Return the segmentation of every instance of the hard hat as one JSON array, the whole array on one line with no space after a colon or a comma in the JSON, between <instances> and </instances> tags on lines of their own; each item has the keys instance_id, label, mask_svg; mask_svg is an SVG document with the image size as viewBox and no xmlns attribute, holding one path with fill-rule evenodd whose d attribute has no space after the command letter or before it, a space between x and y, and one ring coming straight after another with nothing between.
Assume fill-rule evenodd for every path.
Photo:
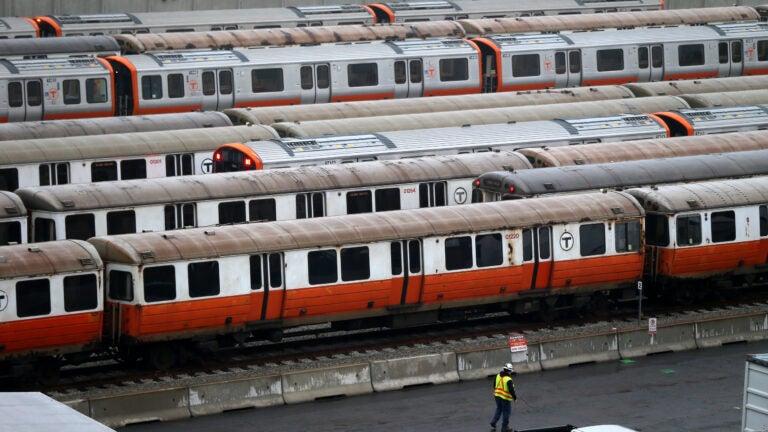
<instances>
[{"instance_id":1,"label":"hard hat","mask_svg":"<svg viewBox=\"0 0 768 432\"><path fill-rule=\"evenodd\" d=\"M506 363L503 368L505 371L509 372L513 372L514 370L514 368L512 364L510 363Z\"/></svg>"}]
</instances>

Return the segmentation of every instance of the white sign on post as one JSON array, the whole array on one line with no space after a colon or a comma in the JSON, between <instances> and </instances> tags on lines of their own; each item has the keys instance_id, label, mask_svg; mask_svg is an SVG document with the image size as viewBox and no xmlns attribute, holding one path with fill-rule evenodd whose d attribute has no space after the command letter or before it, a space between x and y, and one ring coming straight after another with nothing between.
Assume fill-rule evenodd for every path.
<instances>
[{"instance_id":1,"label":"white sign on post","mask_svg":"<svg viewBox=\"0 0 768 432\"><path fill-rule=\"evenodd\" d=\"M649 334L655 334L657 330L657 318L648 318L648 330Z\"/></svg>"}]
</instances>

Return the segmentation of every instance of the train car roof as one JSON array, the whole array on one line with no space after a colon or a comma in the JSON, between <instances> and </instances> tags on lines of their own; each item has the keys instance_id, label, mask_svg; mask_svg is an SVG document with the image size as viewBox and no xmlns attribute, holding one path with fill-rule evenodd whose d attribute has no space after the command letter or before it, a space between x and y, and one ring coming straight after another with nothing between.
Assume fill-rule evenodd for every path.
<instances>
[{"instance_id":1,"label":"train car roof","mask_svg":"<svg viewBox=\"0 0 768 432\"><path fill-rule=\"evenodd\" d=\"M703 131L707 129L714 128L719 130L725 127L732 126L736 126L742 128L749 126L761 127L764 128L768 127L768 105L753 105L749 106L721 107L714 107L691 109L685 109L673 110L668 113L657 113L657 115L664 116L678 116L683 118L687 123L691 124L696 131Z\"/></svg>"},{"instance_id":2,"label":"train car roof","mask_svg":"<svg viewBox=\"0 0 768 432\"><path fill-rule=\"evenodd\" d=\"M628 83L621 85L629 90L634 94L639 97L659 95L669 95L696 94L718 92L729 92L745 90L760 90L768 88L768 75L755 75L751 76L732 77L722 78L713 78L689 80L634 83Z\"/></svg>"},{"instance_id":3,"label":"train car roof","mask_svg":"<svg viewBox=\"0 0 768 432\"><path fill-rule=\"evenodd\" d=\"M758 204L765 204L768 200L768 177L763 176L745 179L739 179L661 186L650 188L637 188L627 189L626 192L636 197L649 213L668 213L693 212L708 209L715 209Z\"/></svg>"},{"instance_id":4,"label":"train car roof","mask_svg":"<svg viewBox=\"0 0 768 432\"><path fill-rule=\"evenodd\" d=\"M584 146L568 146L537 148L524 148L516 151L526 156L535 167L547 167L615 162L619 161L687 156L699 154L705 154L768 149L768 135L763 131L741 132L695 136L689 136L592 144Z\"/></svg>"},{"instance_id":5,"label":"train car roof","mask_svg":"<svg viewBox=\"0 0 768 432\"><path fill-rule=\"evenodd\" d=\"M33 20L23 17L0 17L0 37L17 38L36 38L39 34L39 29L36 25Z\"/></svg>"},{"instance_id":6,"label":"train car roof","mask_svg":"<svg viewBox=\"0 0 768 432\"><path fill-rule=\"evenodd\" d=\"M271 128L260 125L252 126L236 126L224 128L208 128L188 130L179 130L86 136L8 141L0 141L0 165L12 165L50 161L59 161L89 159L112 157L142 156L180 152L199 152L208 150L212 152L218 145L228 142L267 138L277 136Z\"/></svg>"},{"instance_id":7,"label":"train car roof","mask_svg":"<svg viewBox=\"0 0 768 432\"><path fill-rule=\"evenodd\" d=\"M93 75L95 69L103 74L107 74L111 72L104 60L93 57L53 57L55 58L35 59L0 59L0 76L6 75L10 75L15 78L19 76L30 75L38 77L42 74L48 78L61 77L69 77L83 75Z\"/></svg>"},{"instance_id":8,"label":"train car roof","mask_svg":"<svg viewBox=\"0 0 768 432\"><path fill-rule=\"evenodd\" d=\"M19 217L25 217L27 214L27 209L19 196L12 192L8 191L0 191L0 219L3 219Z\"/></svg>"},{"instance_id":9,"label":"train car roof","mask_svg":"<svg viewBox=\"0 0 768 432\"><path fill-rule=\"evenodd\" d=\"M764 175L768 174L768 149L741 152L687 156L673 158L649 159L608 163L544 168L514 172L498 171L484 174L478 178L482 185L487 185L505 195L520 197L556 193L606 189L620 189L639 186L670 183L701 181L712 179Z\"/></svg>"},{"instance_id":10,"label":"train car roof","mask_svg":"<svg viewBox=\"0 0 768 432\"><path fill-rule=\"evenodd\" d=\"M479 173L507 166L511 169L525 169L531 166L522 155L512 152L494 152L396 160L257 171L223 173L110 182L102 182L21 188L15 192L31 209L49 211L74 211L99 208L128 207L166 203L277 195L296 192L383 186L424 181L437 181L462 178L471 179Z\"/></svg>"},{"instance_id":11,"label":"train car roof","mask_svg":"<svg viewBox=\"0 0 768 432\"><path fill-rule=\"evenodd\" d=\"M90 238L89 242L93 244L106 262L140 265L180 260L212 258L230 255L280 251L290 249L345 245L430 236L438 236L558 223L641 217L643 213L636 200L620 192L609 192L602 194L582 194L558 197L411 210L406 210L277 222L238 225L153 233L132 234Z\"/></svg>"},{"instance_id":12,"label":"train car roof","mask_svg":"<svg viewBox=\"0 0 768 432\"><path fill-rule=\"evenodd\" d=\"M118 43L114 38L107 36L77 36L65 38L34 38L12 39L0 39L0 58L21 58L33 56L47 56L80 54L85 55L116 55L120 53L121 49Z\"/></svg>"},{"instance_id":13,"label":"train car roof","mask_svg":"<svg viewBox=\"0 0 768 432\"><path fill-rule=\"evenodd\" d=\"M51 275L84 271L94 271L103 269L103 263L96 250L91 244L80 240L63 240L59 241L4 246L0 246L0 279L10 279L27 276L38 276L42 274Z\"/></svg>"},{"instance_id":14,"label":"train car roof","mask_svg":"<svg viewBox=\"0 0 768 432\"><path fill-rule=\"evenodd\" d=\"M264 142L248 143L258 154L264 164L274 164L318 161L333 158L386 156L387 153L395 153L402 157L410 152L423 156L425 151L437 154L448 149L454 152L481 151L505 145L506 150L534 146L552 146L580 142L586 135L595 141L617 137L626 137L628 131L639 133L656 133L666 136L667 130L650 116L643 114L633 115L621 115L593 118L523 122L519 123L482 125L384 132L376 134L325 136L310 138L286 138Z\"/></svg>"},{"instance_id":15,"label":"train car roof","mask_svg":"<svg viewBox=\"0 0 768 432\"><path fill-rule=\"evenodd\" d=\"M215 111L175 113L132 116L102 117L48 121L9 122L0 124L0 141L51 138L71 136L100 135L109 134L144 132L166 130L191 129L232 126L232 122L224 113Z\"/></svg>"}]
</instances>

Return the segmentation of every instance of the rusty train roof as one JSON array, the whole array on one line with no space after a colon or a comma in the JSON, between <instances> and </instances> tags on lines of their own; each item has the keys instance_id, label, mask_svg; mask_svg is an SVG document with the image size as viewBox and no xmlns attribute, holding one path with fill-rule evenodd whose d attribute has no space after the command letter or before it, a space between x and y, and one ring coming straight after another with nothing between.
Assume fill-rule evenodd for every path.
<instances>
[{"instance_id":1,"label":"rusty train roof","mask_svg":"<svg viewBox=\"0 0 768 432\"><path fill-rule=\"evenodd\" d=\"M103 263L93 246L82 240L63 240L59 241L19 245L0 246L0 280L28 276L38 276L42 274L53 275L57 274L99 270L103 269Z\"/></svg>"},{"instance_id":2,"label":"rusty train roof","mask_svg":"<svg viewBox=\"0 0 768 432\"><path fill-rule=\"evenodd\" d=\"M23 217L27 215L27 210L24 204L18 196L12 192L0 190L0 219Z\"/></svg>"},{"instance_id":3,"label":"rusty train roof","mask_svg":"<svg viewBox=\"0 0 768 432\"><path fill-rule=\"evenodd\" d=\"M132 234L91 238L89 242L93 244L105 261L139 265L180 260L205 259L233 255L321 247L332 247L373 242L499 230L555 223L581 222L593 220L610 220L641 217L643 213L636 200L620 192L608 192L526 200L362 214L322 218L192 229L157 233Z\"/></svg>"},{"instance_id":4,"label":"rusty train roof","mask_svg":"<svg viewBox=\"0 0 768 432\"><path fill-rule=\"evenodd\" d=\"M650 188L641 188L627 189L626 192L636 197L650 213L671 213L690 212L704 210L714 210L726 208L768 203L768 176L751 178L662 186Z\"/></svg>"}]
</instances>

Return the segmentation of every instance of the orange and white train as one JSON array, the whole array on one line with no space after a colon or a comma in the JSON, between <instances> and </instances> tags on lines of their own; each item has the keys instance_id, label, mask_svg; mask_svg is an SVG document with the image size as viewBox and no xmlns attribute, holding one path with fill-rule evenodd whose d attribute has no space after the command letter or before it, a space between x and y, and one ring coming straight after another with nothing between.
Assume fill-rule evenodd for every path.
<instances>
[{"instance_id":1,"label":"orange and white train","mask_svg":"<svg viewBox=\"0 0 768 432\"><path fill-rule=\"evenodd\" d=\"M751 284L765 282L768 255L768 177L630 189L623 192L585 193L490 203L299 220L98 237L83 242L70 240L0 247L0 338L3 342L0 360L37 362L49 366L111 348L125 356L146 358L157 367L170 367L177 356L193 346L192 340L261 337L279 338L283 329L308 324L398 326L460 317L477 311L551 314L561 308L601 308L607 301L636 300L638 280L646 282L647 291L692 294L695 287Z\"/></svg>"}]
</instances>

